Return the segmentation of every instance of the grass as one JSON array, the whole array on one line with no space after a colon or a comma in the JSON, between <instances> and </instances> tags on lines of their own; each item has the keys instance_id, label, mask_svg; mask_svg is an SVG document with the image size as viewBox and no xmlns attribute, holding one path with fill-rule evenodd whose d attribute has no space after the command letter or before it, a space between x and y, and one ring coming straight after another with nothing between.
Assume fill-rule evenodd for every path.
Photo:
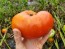
<instances>
[{"instance_id":1,"label":"grass","mask_svg":"<svg viewBox=\"0 0 65 49\"><path fill-rule=\"evenodd\" d=\"M49 11L53 16L54 17L55 23L54 23L54 28L53 28L55 30L56 33L55 33L55 36L52 37L55 39L53 43L51 43L52 45L49 44L47 42L45 43L46 46L45 47L47 47L47 49L53 49L54 46L54 44L57 49L62 49L62 47L59 46L60 43L59 43L59 41L63 41L61 43L63 43L63 45L62 45L65 48L65 32L64 32L65 30L63 28L64 25L65 25L65 17L64 17L65 16L65 9L64 10L65 6L64 6L65 1L64 0L34 0L37 4L28 5L28 0L6 0L4 1L4 0L0 0L0 37L2 38L0 39L0 47L1 47L0 49L4 49L2 47L4 43L7 46L8 49L14 49L11 47L7 41L9 38L12 38L13 39L13 37L12 36L9 36L9 34L12 34L12 30L10 25L11 25L11 20L14 15L24 10L33 10L36 11L37 13L38 11L45 10ZM3 28L8 28L8 30L6 34L2 34L1 29L3 29ZM59 35L56 35L58 33ZM59 36L59 38L57 36ZM43 48L44 48L44 45ZM59 39L59 38L61 38ZM48 46L49 45L49 47ZM63 4L62 4L63 3ZM48 44L48 45L47 45Z\"/></svg>"}]
</instances>

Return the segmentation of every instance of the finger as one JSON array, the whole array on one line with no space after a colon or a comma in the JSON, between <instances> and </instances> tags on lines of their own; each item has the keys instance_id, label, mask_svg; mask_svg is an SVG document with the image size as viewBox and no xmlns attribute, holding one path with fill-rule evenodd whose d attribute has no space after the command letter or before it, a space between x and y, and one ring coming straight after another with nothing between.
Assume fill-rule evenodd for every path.
<instances>
[{"instance_id":1,"label":"finger","mask_svg":"<svg viewBox=\"0 0 65 49\"><path fill-rule=\"evenodd\" d=\"M17 29L13 29L14 37L15 42L18 43L22 42L21 39L21 32Z\"/></svg>"},{"instance_id":2,"label":"finger","mask_svg":"<svg viewBox=\"0 0 65 49\"><path fill-rule=\"evenodd\" d=\"M21 49L21 48L25 49L25 47L21 39L22 35L21 37L21 32L17 29L13 29L14 37L14 39L16 43L16 49Z\"/></svg>"},{"instance_id":3,"label":"finger","mask_svg":"<svg viewBox=\"0 0 65 49\"><path fill-rule=\"evenodd\" d=\"M51 32L49 32L46 36L42 37L42 39L40 41L41 44L43 45L47 40Z\"/></svg>"}]
</instances>

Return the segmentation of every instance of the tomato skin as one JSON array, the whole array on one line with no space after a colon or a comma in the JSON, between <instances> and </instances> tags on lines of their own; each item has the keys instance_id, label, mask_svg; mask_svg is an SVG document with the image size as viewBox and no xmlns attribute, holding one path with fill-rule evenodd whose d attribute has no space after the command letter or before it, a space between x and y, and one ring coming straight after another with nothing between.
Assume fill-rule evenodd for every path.
<instances>
[{"instance_id":1,"label":"tomato skin","mask_svg":"<svg viewBox=\"0 0 65 49\"><path fill-rule=\"evenodd\" d=\"M44 36L49 33L50 30L52 29L54 21L52 16L49 12L45 11L41 11L36 14L35 12L29 11L24 11L20 13L19 13L12 18L12 29L16 28L20 30L22 35L23 35L24 38L30 38L28 39L37 38L43 36ZM31 12L33 14L34 15L30 16Z\"/></svg>"}]
</instances>

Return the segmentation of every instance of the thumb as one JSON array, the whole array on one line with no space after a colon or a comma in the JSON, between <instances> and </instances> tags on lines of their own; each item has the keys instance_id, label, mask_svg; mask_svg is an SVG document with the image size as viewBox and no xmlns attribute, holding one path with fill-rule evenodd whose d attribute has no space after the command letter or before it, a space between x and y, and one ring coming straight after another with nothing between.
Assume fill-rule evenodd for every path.
<instances>
[{"instance_id":1,"label":"thumb","mask_svg":"<svg viewBox=\"0 0 65 49\"><path fill-rule=\"evenodd\" d=\"M13 29L14 37L14 39L16 43L16 49L22 49L20 48L26 49L21 39L22 38L21 33L18 29Z\"/></svg>"},{"instance_id":2,"label":"thumb","mask_svg":"<svg viewBox=\"0 0 65 49\"><path fill-rule=\"evenodd\" d=\"M50 34L50 31L46 36L42 37L42 40L40 41L42 45L44 45L48 38Z\"/></svg>"},{"instance_id":3,"label":"thumb","mask_svg":"<svg viewBox=\"0 0 65 49\"><path fill-rule=\"evenodd\" d=\"M21 39L21 32L17 29L13 29L14 37L15 42L18 43L22 42Z\"/></svg>"}]
</instances>

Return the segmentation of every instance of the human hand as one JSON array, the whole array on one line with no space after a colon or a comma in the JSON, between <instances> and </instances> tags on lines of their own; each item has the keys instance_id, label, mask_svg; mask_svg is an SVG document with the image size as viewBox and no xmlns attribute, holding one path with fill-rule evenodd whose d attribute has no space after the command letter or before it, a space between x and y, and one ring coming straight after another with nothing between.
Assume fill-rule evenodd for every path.
<instances>
[{"instance_id":1,"label":"human hand","mask_svg":"<svg viewBox=\"0 0 65 49\"><path fill-rule=\"evenodd\" d=\"M43 45L46 41L47 40L50 33L50 31L46 36L35 39L25 39L21 36L21 32L17 29L13 29L14 37L14 38L16 45L16 49L42 49Z\"/></svg>"}]
</instances>

